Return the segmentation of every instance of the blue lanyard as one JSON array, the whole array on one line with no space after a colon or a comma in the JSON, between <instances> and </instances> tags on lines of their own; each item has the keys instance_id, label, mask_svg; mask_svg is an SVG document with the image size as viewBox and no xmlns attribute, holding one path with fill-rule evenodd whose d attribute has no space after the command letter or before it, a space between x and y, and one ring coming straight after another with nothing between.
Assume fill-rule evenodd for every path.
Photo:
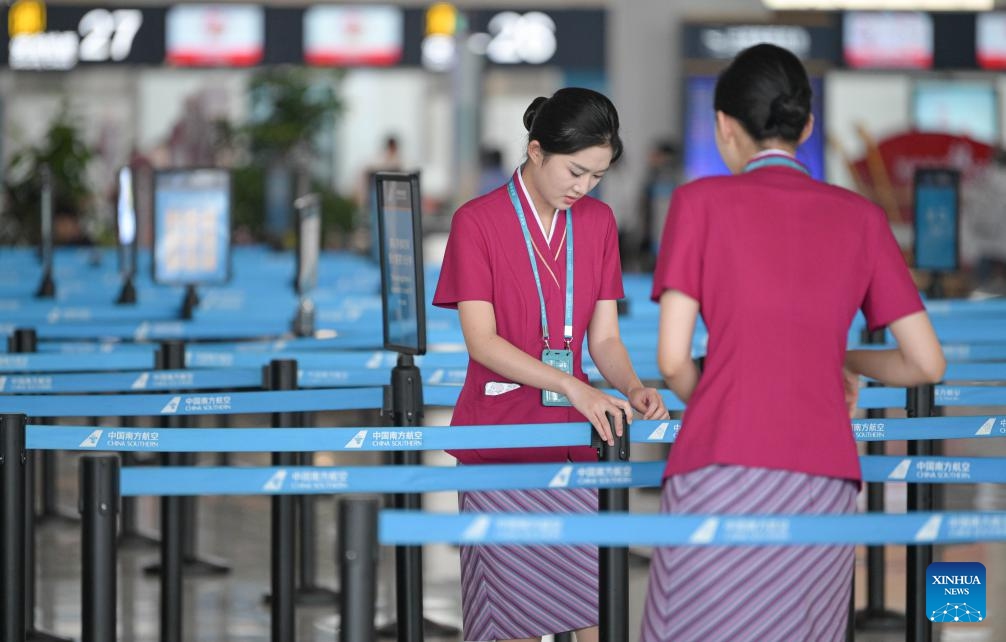
<instances>
[{"instance_id":1,"label":"blue lanyard","mask_svg":"<svg viewBox=\"0 0 1006 642\"><path fill-rule=\"evenodd\" d=\"M546 348L550 347L548 342L549 336L547 313L537 263L529 230L524 212L516 191L513 178L508 181L507 187L512 204L520 222L536 284L540 307L542 330L542 335ZM566 209L566 278L564 330L564 339L568 350L573 337L573 233L571 209Z\"/></svg>"},{"instance_id":2,"label":"blue lanyard","mask_svg":"<svg viewBox=\"0 0 1006 642\"><path fill-rule=\"evenodd\" d=\"M801 163L795 159L787 156L779 155L769 155L750 161L746 166L744 171L747 172L765 167L774 166L782 166L797 170L808 175L810 174L809 170Z\"/></svg>"}]
</instances>

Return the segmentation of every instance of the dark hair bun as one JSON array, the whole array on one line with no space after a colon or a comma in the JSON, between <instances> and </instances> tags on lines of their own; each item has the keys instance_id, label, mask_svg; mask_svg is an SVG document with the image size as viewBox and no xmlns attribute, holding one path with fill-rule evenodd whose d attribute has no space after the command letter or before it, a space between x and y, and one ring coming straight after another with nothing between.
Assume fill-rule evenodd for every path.
<instances>
[{"instance_id":1,"label":"dark hair bun","mask_svg":"<svg viewBox=\"0 0 1006 642\"><path fill-rule=\"evenodd\" d=\"M714 98L714 107L739 121L747 132L756 141L778 138L794 143L798 142L811 114L812 89L805 69L800 61L792 52L772 44L759 44L740 52L718 78Z\"/></svg>"},{"instance_id":2,"label":"dark hair bun","mask_svg":"<svg viewBox=\"0 0 1006 642\"><path fill-rule=\"evenodd\" d=\"M539 109L548 99L548 98L540 96L535 98L526 110L523 117L523 123L527 131L531 130L535 118Z\"/></svg>"},{"instance_id":3,"label":"dark hair bun","mask_svg":"<svg viewBox=\"0 0 1006 642\"><path fill-rule=\"evenodd\" d=\"M780 94L774 98L770 104L769 115L765 125L765 132L776 132L778 136L786 140L798 140L809 117L809 109L810 97L791 94Z\"/></svg>"}]
</instances>

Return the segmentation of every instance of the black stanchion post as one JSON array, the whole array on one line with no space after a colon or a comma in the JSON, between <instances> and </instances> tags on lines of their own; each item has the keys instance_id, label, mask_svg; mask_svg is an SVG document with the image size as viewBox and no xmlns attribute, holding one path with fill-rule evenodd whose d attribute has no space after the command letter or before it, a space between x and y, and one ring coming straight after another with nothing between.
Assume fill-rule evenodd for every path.
<instances>
[{"instance_id":1,"label":"black stanchion post","mask_svg":"<svg viewBox=\"0 0 1006 642\"><path fill-rule=\"evenodd\" d=\"M139 498L131 496L121 497L120 506L118 544L120 548L134 548L134 549L155 547L160 543L156 536L141 531L139 524L139 515L138 506ZM135 453L129 452L121 452L121 466L125 467L139 465L140 462ZM120 425L136 425L123 416L120 420Z\"/></svg>"},{"instance_id":2,"label":"black stanchion post","mask_svg":"<svg viewBox=\"0 0 1006 642\"><path fill-rule=\"evenodd\" d=\"M55 451L37 451L32 453L26 453L25 464L25 482L23 486L25 512L21 521L23 528L23 551L25 570L24 598L25 618L28 634L27 639L36 642L64 642L66 639L42 631L35 626L35 610L37 587L36 551L35 540L36 523L44 520L53 521L72 521L71 517L61 515L56 509L56 466ZM13 353L33 353L37 351L37 336L34 329L20 328L14 331L8 341L8 350ZM43 507L42 512L36 517L35 509L36 499L36 471L41 468Z\"/></svg>"},{"instance_id":3,"label":"black stanchion post","mask_svg":"<svg viewBox=\"0 0 1006 642\"><path fill-rule=\"evenodd\" d=\"M363 498L346 498L340 501L337 530L339 570L341 588L339 642L374 642L376 638L375 623L376 584L378 554L378 500Z\"/></svg>"},{"instance_id":4,"label":"black stanchion post","mask_svg":"<svg viewBox=\"0 0 1006 642\"><path fill-rule=\"evenodd\" d=\"M885 631L902 630L905 625L904 615L886 608L886 578L885 545L866 546L866 564L867 604L865 609L855 614L855 629L867 631ZM867 504L867 512L882 514L885 509L885 484L881 482L866 484ZM886 331L882 329L871 331L864 329L862 335L862 343L869 345L883 345L886 341ZM885 455L885 443L881 441L871 441L866 444L866 455ZM884 409L868 409L865 416L870 419L879 419L885 416ZM854 629L849 629L847 636L854 636ZM880 385L870 381L869 386Z\"/></svg>"},{"instance_id":5,"label":"black stanchion post","mask_svg":"<svg viewBox=\"0 0 1006 642\"><path fill-rule=\"evenodd\" d=\"M599 638L601 642L628 642L628 547L600 547L599 552L600 611L599 618ZM621 437L616 436L614 445L610 446L605 442L600 442L599 461L612 463L627 462L629 458L629 427L623 414L623 433ZM628 488L606 488L599 490L599 513L604 514L629 512ZM609 414L609 424L614 435L614 418Z\"/></svg>"},{"instance_id":6,"label":"black stanchion post","mask_svg":"<svg viewBox=\"0 0 1006 642\"><path fill-rule=\"evenodd\" d=\"M84 456L80 462L80 491L79 508L82 518L82 575L81 600L82 642L104 642L116 639L117 572L116 541L116 520L119 502L119 461L116 456Z\"/></svg>"},{"instance_id":7,"label":"black stanchion post","mask_svg":"<svg viewBox=\"0 0 1006 642\"><path fill-rule=\"evenodd\" d=\"M157 546L159 540L155 537L142 531L139 526L139 516L137 506L140 498L130 496L121 498L119 547L140 548ZM135 453L129 452L121 452L121 458L122 466L138 465L138 459ZM160 353L155 351L152 366L155 370L159 368ZM120 419L121 425L130 425L126 417Z\"/></svg>"},{"instance_id":8,"label":"black stanchion post","mask_svg":"<svg viewBox=\"0 0 1006 642\"><path fill-rule=\"evenodd\" d=\"M295 538L294 497L286 493L271 497L271 638L273 642L283 642L295 639ZM270 390L294 390L297 386L297 362L293 360L271 360L267 372L268 378L266 387ZM276 452L272 454L272 466L287 467L296 465L296 454L288 452ZM272 414L272 424L274 428L288 427L293 424L295 412L277 412Z\"/></svg>"},{"instance_id":9,"label":"black stanchion post","mask_svg":"<svg viewBox=\"0 0 1006 642\"><path fill-rule=\"evenodd\" d=\"M381 627L378 632L381 637L396 637L399 642L422 642L426 633L434 637L456 636L459 632L457 628L425 619L423 612L422 548L418 546L398 546L395 550L395 574L396 620ZM399 427L415 427L421 424L424 406L421 375L412 355L399 353L396 367L392 368L390 399L386 396L385 406L390 406L391 425ZM421 498L419 494L392 494L391 503L396 510L421 510ZM398 466L416 466L421 464L420 454L416 451L396 451L391 454L391 463Z\"/></svg>"},{"instance_id":10,"label":"black stanchion post","mask_svg":"<svg viewBox=\"0 0 1006 642\"><path fill-rule=\"evenodd\" d=\"M185 532L183 496L162 496L161 501L161 520L160 565L155 568L147 568L147 572L160 573L160 606L161 642L182 642L183 636L182 618L183 614L183 574ZM157 369L176 369L184 367L185 343L177 341L164 341L155 355ZM162 455L162 466L181 466L185 464L184 453L167 452ZM162 428L168 429L185 427L185 417L174 415L165 415L161 421Z\"/></svg>"},{"instance_id":11,"label":"black stanchion post","mask_svg":"<svg viewBox=\"0 0 1006 642\"><path fill-rule=\"evenodd\" d=\"M137 300L137 296L132 273L128 273L125 277L119 294L116 300L116 305L129 305L136 304Z\"/></svg>"},{"instance_id":12,"label":"black stanchion post","mask_svg":"<svg viewBox=\"0 0 1006 642\"><path fill-rule=\"evenodd\" d=\"M0 492L0 589L0 639L18 641L26 639L27 632L25 582L26 578L24 523L26 513L25 498L26 469L25 428L28 419L22 414L1 414L0 419Z\"/></svg>"},{"instance_id":13,"label":"black stanchion post","mask_svg":"<svg viewBox=\"0 0 1006 642\"><path fill-rule=\"evenodd\" d=\"M906 568L906 641L911 642L932 642L932 625L926 613L926 572L934 557L932 544L928 545L912 545L907 547ZM935 386L928 384L907 389L907 414L909 418L933 417ZM907 509L911 512L925 512L934 510L933 488L931 484L914 483L908 485L907 496ZM932 456L934 451L934 442L930 440L914 440L908 442L907 454L911 457L921 457Z\"/></svg>"},{"instance_id":14,"label":"black stanchion post","mask_svg":"<svg viewBox=\"0 0 1006 642\"><path fill-rule=\"evenodd\" d=\"M297 604L308 605L322 605L337 604L339 599L339 591L317 584L317 546L316 495L302 495L295 498L298 511L298 568L299 574L296 598ZM313 452L303 452L297 454L298 466L313 466ZM296 425L302 427L306 424L305 417L306 413L296 413Z\"/></svg>"},{"instance_id":15,"label":"black stanchion post","mask_svg":"<svg viewBox=\"0 0 1006 642\"><path fill-rule=\"evenodd\" d=\"M185 496L177 498L180 501L183 569L187 574L205 576L226 574L231 570L223 560L197 555L198 525L198 504L196 496ZM180 370L185 368L185 342L176 340L162 341L161 346L155 356L155 368L161 370ZM162 461L163 465L195 466L197 462L197 453L168 453ZM166 428L190 428L189 416L168 414L162 420L162 426ZM159 572L159 567L155 565L144 569L147 574L155 574ZM175 463L171 464L167 463L167 458L172 458Z\"/></svg>"},{"instance_id":16,"label":"black stanchion post","mask_svg":"<svg viewBox=\"0 0 1006 642\"><path fill-rule=\"evenodd\" d=\"M35 470L40 471L41 489L41 504L37 522L77 522L75 518L59 511L56 479L58 467L56 451L45 450L31 453L28 465L29 477L29 511L35 511ZM33 328L19 328L14 330L8 342L8 351L12 353L37 353L37 334ZM33 546L34 536L32 527L30 546Z\"/></svg>"},{"instance_id":17,"label":"black stanchion post","mask_svg":"<svg viewBox=\"0 0 1006 642\"><path fill-rule=\"evenodd\" d=\"M200 301L196 287L194 284L187 284L181 310L181 318L187 320L193 319L195 310L198 306Z\"/></svg>"},{"instance_id":18,"label":"black stanchion post","mask_svg":"<svg viewBox=\"0 0 1006 642\"><path fill-rule=\"evenodd\" d=\"M53 177L51 169L47 163L39 170L42 183L40 208L41 232L40 252L42 263L43 275L35 294L36 298L49 299L55 299L56 290L53 275L54 252L53 207Z\"/></svg>"},{"instance_id":19,"label":"black stanchion post","mask_svg":"<svg viewBox=\"0 0 1006 642\"><path fill-rule=\"evenodd\" d=\"M422 562L422 548L418 546L401 546L396 548L396 605L399 642L421 642L424 638ZM411 355L399 354L396 367L392 371L391 383L392 405L392 422L393 426L412 427L420 425L423 411L423 396L421 374ZM398 510L421 510L421 497L417 494L394 494L393 505ZM422 462L418 451L397 451L392 453L393 464L401 466L415 466Z\"/></svg>"}]
</instances>

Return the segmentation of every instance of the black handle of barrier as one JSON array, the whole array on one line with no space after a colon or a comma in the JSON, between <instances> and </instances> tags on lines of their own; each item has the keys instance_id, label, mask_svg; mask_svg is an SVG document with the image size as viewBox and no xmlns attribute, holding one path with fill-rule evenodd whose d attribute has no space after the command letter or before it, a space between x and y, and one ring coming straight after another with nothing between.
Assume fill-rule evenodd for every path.
<instances>
[{"instance_id":1,"label":"black handle of barrier","mask_svg":"<svg viewBox=\"0 0 1006 642\"><path fill-rule=\"evenodd\" d=\"M926 614L926 572L934 557L932 544L928 545L913 545L907 547L906 575L906 641L911 642L932 642L932 625ZM935 386L928 384L907 389L907 417L912 418L930 417L934 415L934 402ZM907 496L907 511L934 511L934 500L933 485L917 483L908 485ZM907 453L910 457L921 457L934 455L934 440L915 440L908 442Z\"/></svg>"},{"instance_id":2,"label":"black handle of barrier","mask_svg":"<svg viewBox=\"0 0 1006 642\"><path fill-rule=\"evenodd\" d=\"M295 531L294 496L282 494L271 497L271 641L282 642L296 639L295 596ZM270 390L293 390L297 388L297 374L298 366L296 360L272 360L268 366L266 388ZM272 466L285 467L296 465L296 452L276 452L272 454ZM276 412L271 415L273 428L287 427L294 424L296 412Z\"/></svg>"},{"instance_id":3,"label":"black handle of barrier","mask_svg":"<svg viewBox=\"0 0 1006 642\"><path fill-rule=\"evenodd\" d=\"M182 642L183 632L183 611L182 578L184 558L185 533L183 496L165 496L161 498L160 585L160 606L161 642ZM180 369L185 367L185 344L180 341L163 341L155 357L156 367L160 369ZM182 453L167 452L162 455L162 466L181 466L186 463ZM185 417L168 415L161 419L163 429L185 427Z\"/></svg>"},{"instance_id":4,"label":"black handle of barrier","mask_svg":"<svg viewBox=\"0 0 1006 642\"><path fill-rule=\"evenodd\" d=\"M0 492L0 590L0 639L18 641L26 639L27 633L25 588L26 576L26 566L24 552L25 539L24 522L26 512L25 493L27 451L25 445L26 416L22 414L1 414L0 419Z\"/></svg>"},{"instance_id":5,"label":"black handle of barrier","mask_svg":"<svg viewBox=\"0 0 1006 642\"><path fill-rule=\"evenodd\" d=\"M378 520L379 500L363 498L344 498L339 504L337 532L338 548L337 555L340 565L340 625L339 642L374 642L376 638L375 623L376 581L378 557Z\"/></svg>"},{"instance_id":6,"label":"black handle of barrier","mask_svg":"<svg viewBox=\"0 0 1006 642\"><path fill-rule=\"evenodd\" d=\"M115 455L82 456L79 471L79 511L82 517L81 545L82 549L82 574L81 597L82 642L105 642L116 639L117 569L116 536L120 494L119 487L119 460Z\"/></svg>"},{"instance_id":7,"label":"black handle of barrier","mask_svg":"<svg viewBox=\"0 0 1006 642\"><path fill-rule=\"evenodd\" d=\"M628 616L628 547L600 547L599 552L600 611L599 616L599 639L603 642L627 642L629 633ZM630 441L629 426L623 413L623 435L614 437L614 444L610 445L597 437L592 439L598 448L600 461L613 463L630 460ZM599 512L604 514L629 512L629 493L627 488L606 488L599 490ZM611 431L614 436L615 418L609 414L608 419Z\"/></svg>"}]
</instances>

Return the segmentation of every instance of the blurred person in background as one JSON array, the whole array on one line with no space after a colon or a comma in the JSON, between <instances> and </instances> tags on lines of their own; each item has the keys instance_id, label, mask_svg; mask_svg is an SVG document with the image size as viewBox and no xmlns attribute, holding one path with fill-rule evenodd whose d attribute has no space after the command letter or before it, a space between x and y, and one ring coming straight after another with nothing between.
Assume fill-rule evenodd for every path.
<instances>
[{"instance_id":1,"label":"blurred person in background","mask_svg":"<svg viewBox=\"0 0 1006 642\"><path fill-rule=\"evenodd\" d=\"M503 167L503 159L502 152L497 148L483 148L480 152L480 171L478 189L478 195L484 195L498 188L507 182L509 175Z\"/></svg>"},{"instance_id":2,"label":"blurred person in background","mask_svg":"<svg viewBox=\"0 0 1006 642\"><path fill-rule=\"evenodd\" d=\"M732 175L706 178L678 187L672 200L654 275L652 298L660 304L657 364L669 388L686 403L681 429L665 467L661 511L674 514L846 514L855 512L861 474L850 418L855 411L860 374L895 387L940 381L945 367L942 350L882 209L852 192L814 180L794 152L812 133L811 88L805 69L793 53L773 45L757 45L739 53L718 78L714 100L717 147ZM653 553L641 642L804 640L835 642L845 640L856 547L832 546L663 547ZM896 349L845 351L849 327L861 309L871 330L888 326L897 343ZM708 351L701 377L691 357L693 333L700 312L708 330Z\"/></svg>"}]
</instances>

